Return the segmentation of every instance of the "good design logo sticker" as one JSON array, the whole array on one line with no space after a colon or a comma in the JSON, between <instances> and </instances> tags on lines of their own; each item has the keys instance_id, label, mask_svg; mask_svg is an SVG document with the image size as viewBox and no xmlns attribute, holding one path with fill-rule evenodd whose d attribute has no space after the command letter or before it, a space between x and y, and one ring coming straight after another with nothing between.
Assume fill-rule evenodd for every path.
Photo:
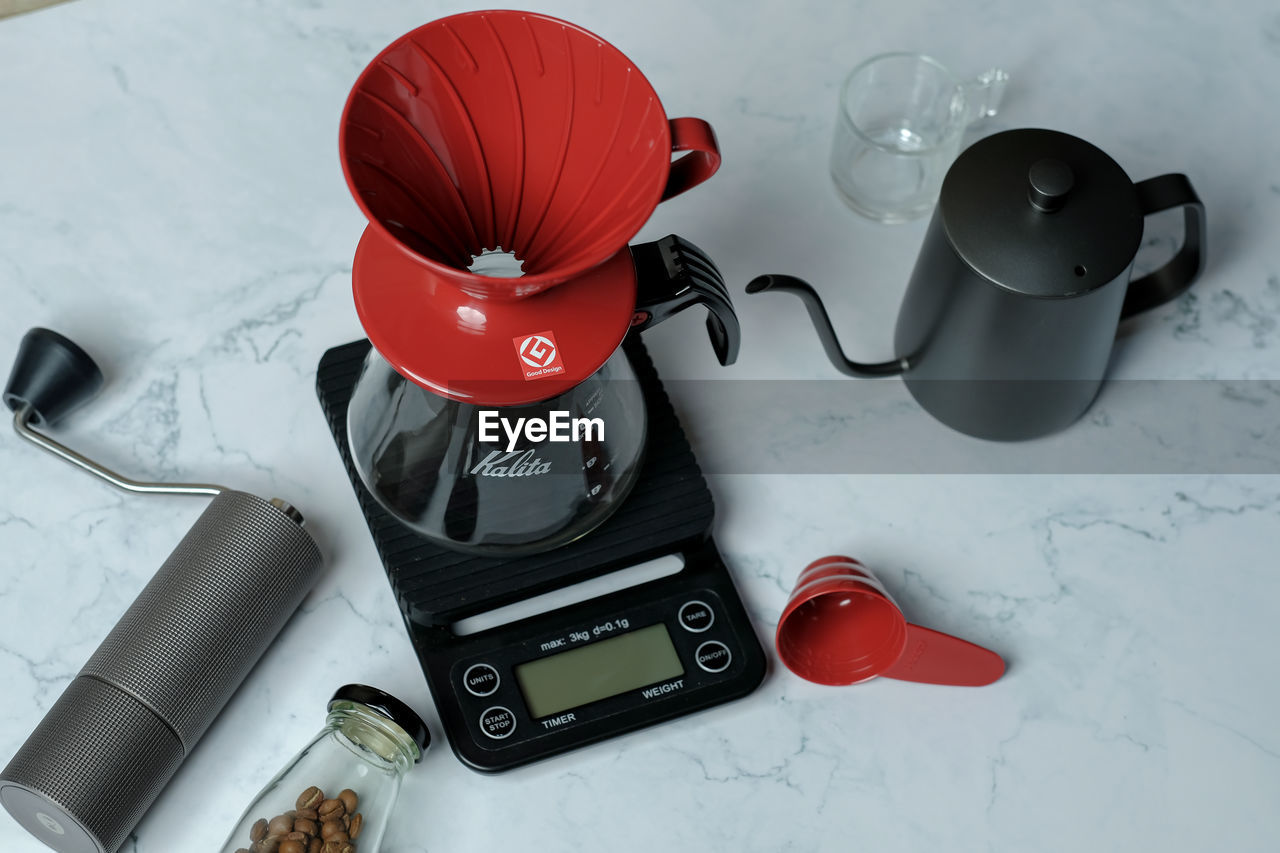
<instances>
[{"instance_id":1,"label":"good design logo sticker","mask_svg":"<svg viewBox=\"0 0 1280 853\"><path fill-rule=\"evenodd\" d=\"M513 338L525 380L531 380L549 377L566 372L552 331L547 331Z\"/></svg>"}]
</instances>

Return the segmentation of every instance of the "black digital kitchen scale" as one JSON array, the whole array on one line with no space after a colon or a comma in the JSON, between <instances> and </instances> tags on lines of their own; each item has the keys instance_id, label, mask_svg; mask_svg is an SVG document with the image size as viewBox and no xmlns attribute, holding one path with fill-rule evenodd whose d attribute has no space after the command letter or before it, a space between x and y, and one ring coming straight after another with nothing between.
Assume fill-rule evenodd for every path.
<instances>
[{"instance_id":1,"label":"black digital kitchen scale","mask_svg":"<svg viewBox=\"0 0 1280 853\"><path fill-rule=\"evenodd\" d=\"M649 418L646 456L638 481L622 506L599 528L575 542L544 553L517 558L480 557L441 548L392 518L366 490L352 462L346 431L347 404L370 344L364 340L330 349L320 360L316 390L387 574L455 754L467 765L484 773L502 771L745 696L762 682L767 660L710 532L714 511L712 497L652 363L637 334L623 345L642 387ZM673 553L684 560L679 572L464 635L458 623Z\"/></svg>"}]
</instances>

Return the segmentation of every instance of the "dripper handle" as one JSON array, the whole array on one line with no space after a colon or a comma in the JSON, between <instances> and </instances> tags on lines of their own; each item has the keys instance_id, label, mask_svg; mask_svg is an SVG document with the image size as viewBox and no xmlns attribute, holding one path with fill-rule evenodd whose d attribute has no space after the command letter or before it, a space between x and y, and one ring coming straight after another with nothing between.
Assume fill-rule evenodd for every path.
<instances>
[{"instance_id":1,"label":"dripper handle","mask_svg":"<svg viewBox=\"0 0 1280 853\"><path fill-rule=\"evenodd\" d=\"M713 129L705 120L689 117L681 117L669 120L673 152L687 151L688 153L671 163L668 179L661 200L665 201L707 180L719 169L721 157Z\"/></svg>"},{"instance_id":2,"label":"dripper handle","mask_svg":"<svg viewBox=\"0 0 1280 853\"><path fill-rule=\"evenodd\" d=\"M646 329L695 304L704 304L710 311L705 325L720 364L729 365L736 361L740 346L740 328L728 289L717 267L698 247L676 235L669 235L661 240L630 246L637 277L637 302L631 325L637 331Z\"/></svg>"},{"instance_id":3,"label":"dripper handle","mask_svg":"<svg viewBox=\"0 0 1280 853\"><path fill-rule=\"evenodd\" d=\"M997 114L1009 79L1008 73L998 68L992 68L961 84L965 99L965 123L970 124Z\"/></svg>"}]
</instances>

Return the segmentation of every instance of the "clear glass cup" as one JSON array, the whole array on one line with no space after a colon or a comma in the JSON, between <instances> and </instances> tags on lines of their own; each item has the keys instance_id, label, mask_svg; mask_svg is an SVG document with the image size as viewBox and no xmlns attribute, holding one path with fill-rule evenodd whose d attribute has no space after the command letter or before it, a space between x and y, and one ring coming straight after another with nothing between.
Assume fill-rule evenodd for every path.
<instances>
[{"instance_id":1,"label":"clear glass cup","mask_svg":"<svg viewBox=\"0 0 1280 853\"><path fill-rule=\"evenodd\" d=\"M339 689L330 702L324 728L264 787L240 818L221 849L222 853L363 853L377 853L405 773L419 760L430 739L425 725L413 711L390 695L363 685L347 685Z\"/></svg>"},{"instance_id":2,"label":"clear glass cup","mask_svg":"<svg viewBox=\"0 0 1280 853\"><path fill-rule=\"evenodd\" d=\"M830 163L832 179L842 198L855 212L884 223L903 223L926 214L936 202L944 175L959 151L963 131L974 122L996 114L1009 76L1002 70L992 68L970 81L962 81L934 59L916 53L890 53L870 58L852 70L841 88Z\"/></svg>"}]
</instances>

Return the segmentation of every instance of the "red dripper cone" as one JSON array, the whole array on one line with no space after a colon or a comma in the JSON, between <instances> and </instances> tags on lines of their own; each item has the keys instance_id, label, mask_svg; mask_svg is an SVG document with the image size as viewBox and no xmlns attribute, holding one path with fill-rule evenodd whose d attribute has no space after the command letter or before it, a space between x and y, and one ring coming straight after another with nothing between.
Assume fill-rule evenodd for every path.
<instances>
[{"instance_id":1,"label":"red dripper cone","mask_svg":"<svg viewBox=\"0 0 1280 853\"><path fill-rule=\"evenodd\" d=\"M445 279L476 294L507 297L534 294L605 261L634 237L660 201L705 179L718 168L719 158L709 126L697 119L668 120L652 86L624 54L591 32L548 16L511 10L464 13L429 23L397 39L366 68L353 88L342 120L340 151L350 189L371 223ZM500 246L524 261L524 277L504 280L467 273L473 256ZM689 149L693 159L672 172L671 151Z\"/></svg>"},{"instance_id":2,"label":"red dripper cone","mask_svg":"<svg viewBox=\"0 0 1280 853\"><path fill-rule=\"evenodd\" d=\"M460 401L490 405L520 405L557 396L592 375L616 350L632 325L636 301L636 271L627 245L660 203L714 174L721 160L710 125L697 118L668 119L654 90L633 63L614 46L578 26L544 15L512 11L477 11L435 20L400 37L380 53L359 76L348 99L340 127L340 157L349 188L369 222L355 255L352 276L357 313L374 347L400 374L430 390ZM531 384L522 371L517 342L532 336L554 338L564 372ZM474 257L498 249L515 254L523 274L510 279L470 272Z\"/></svg>"}]
</instances>

